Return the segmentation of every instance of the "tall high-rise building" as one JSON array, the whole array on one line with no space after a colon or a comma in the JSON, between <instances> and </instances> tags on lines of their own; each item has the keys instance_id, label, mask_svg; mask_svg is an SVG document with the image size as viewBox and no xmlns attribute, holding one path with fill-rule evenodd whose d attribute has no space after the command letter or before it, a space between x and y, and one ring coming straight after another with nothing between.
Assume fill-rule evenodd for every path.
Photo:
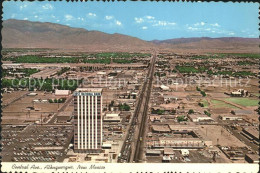
<instances>
[{"instance_id":1,"label":"tall high-rise building","mask_svg":"<svg viewBox=\"0 0 260 173\"><path fill-rule=\"evenodd\" d=\"M79 88L73 93L74 99L74 148L75 152L97 153L101 151L102 143L102 88Z\"/></svg>"}]
</instances>

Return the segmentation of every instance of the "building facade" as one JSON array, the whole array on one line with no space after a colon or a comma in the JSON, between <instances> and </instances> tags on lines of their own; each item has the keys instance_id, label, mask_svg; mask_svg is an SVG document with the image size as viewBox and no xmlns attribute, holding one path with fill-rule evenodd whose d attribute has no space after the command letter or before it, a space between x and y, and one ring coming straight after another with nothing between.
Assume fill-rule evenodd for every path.
<instances>
[{"instance_id":1,"label":"building facade","mask_svg":"<svg viewBox=\"0 0 260 173\"><path fill-rule=\"evenodd\" d=\"M74 101L74 152L93 153L97 153L101 151L102 143L102 89L98 88L79 88L73 93Z\"/></svg>"}]
</instances>

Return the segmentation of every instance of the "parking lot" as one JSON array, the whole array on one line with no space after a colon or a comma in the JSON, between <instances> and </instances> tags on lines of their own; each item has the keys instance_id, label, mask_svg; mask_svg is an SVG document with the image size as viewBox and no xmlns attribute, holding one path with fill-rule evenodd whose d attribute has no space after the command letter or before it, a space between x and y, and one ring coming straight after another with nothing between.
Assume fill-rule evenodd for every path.
<instances>
[{"instance_id":1,"label":"parking lot","mask_svg":"<svg viewBox=\"0 0 260 173\"><path fill-rule=\"evenodd\" d=\"M3 126L2 135L2 142L3 150L1 153L3 161L7 162L14 161L19 162L32 161L39 162L62 161L65 157L66 152L70 142L73 136L73 126L69 125L56 126L50 125L52 126L44 125L46 126L30 125L26 127L25 126L19 127L21 126Z\"/></svg>"}]
</instances>

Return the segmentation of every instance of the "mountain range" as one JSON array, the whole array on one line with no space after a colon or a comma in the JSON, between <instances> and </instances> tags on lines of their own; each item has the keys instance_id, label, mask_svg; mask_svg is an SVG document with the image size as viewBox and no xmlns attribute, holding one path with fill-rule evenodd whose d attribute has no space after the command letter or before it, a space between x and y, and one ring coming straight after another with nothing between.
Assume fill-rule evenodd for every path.
<instances>
[{"instance_id":1,"label":"mountain range","mask_svg":"<svg viewBox=\"0 0 260 173\"><path fill-rule=\"evenodd\" d=\"M213 38L206 37L190 38L182 38L162 40L145 41L135 37L114 33L116 34L109 34L98 31L90 31L80 28L75 28L58 24L46 22L34 22L23 20L8 19L3 21L2 36L2 48L50 48L66 50L67 49L79 51L138 51L154 49L177 52L216 52L259 53L259 44L260 42L258 38L247 38L233 37Z\"/></svg>"}]
</instances>

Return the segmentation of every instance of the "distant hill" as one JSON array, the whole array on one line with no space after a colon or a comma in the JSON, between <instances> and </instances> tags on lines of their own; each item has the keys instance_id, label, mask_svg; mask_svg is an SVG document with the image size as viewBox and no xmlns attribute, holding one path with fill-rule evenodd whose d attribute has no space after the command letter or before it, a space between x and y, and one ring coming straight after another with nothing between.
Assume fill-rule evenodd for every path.
<instances>
[{"instance_id":1,"label":"distant hill","mask_svg":"<svg viewBox=\"0 0 260 173\"><path fill-rule=\"evenodd\" d=\"M3 25L2 35L3 39L2 44L4 48L46 48L79 49L107 49L111 48L124 49L135 49L150 48L153 44L134 37L132 37L120 34L109 34L97 31L89 31L85 29L78 28L74 28L58 24L50 23L35 22L20 20L16 20L11 19L3 21Z\"/></svg>"},{"instance_id":2,"label":"distant hill","mask_svg":"<svg viewBox=\"0 0 260 173\"><path fill-rule=\"evenodd\" d=\"M171 49L183 51L188 50L192 52L211 52L209 51L216 52L247 52L258 53L260 52L259 48L260 40L257 38L252 38L230 37L210 38L208 37L199 37L195 38L179 38L175 39L159 40L150 41L155 44L156 44L161 47L166 47Z\"/></svg>"},{"instance_id":3,"label":"distant hill","mask_svg":"<svg viewBox=\"0 0 260 173\"><path fill-rule=\"evenodd\" d=\"M206 37L196 38L183 38L163 40L145 41L138 38L120 34L109 34L97 31L90 31L80 28L73 28L68 26L52 23L35 22L10 19L3 21L2 38L2 46L5 48L53 48L66 50L67 49L74 49L78 51L135 51L156 49L179 52L250 52L255 53L259 52L259 39L255 38L241 38L235 37L213 38Z\"/></svg>"}]
</instances>

